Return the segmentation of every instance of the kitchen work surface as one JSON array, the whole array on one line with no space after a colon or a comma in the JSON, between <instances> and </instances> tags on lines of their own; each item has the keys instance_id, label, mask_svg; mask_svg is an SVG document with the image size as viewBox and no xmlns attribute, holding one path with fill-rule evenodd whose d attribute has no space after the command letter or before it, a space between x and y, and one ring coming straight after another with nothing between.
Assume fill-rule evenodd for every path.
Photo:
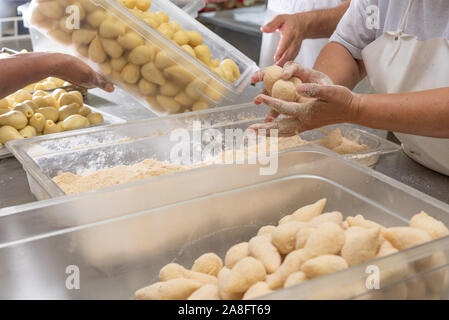
<instances>
[{"instance_id":1,"label":"kitchen work surface","mask_svg":"<svg viewBox=\"0 0 449 320\"><path fill-rule=\"evenodd\" d=\"M136 290L157 281L159 269L171 261L189 267L197 257L206 252L214 252L222 258L231 245L250 239L263 226L275 223L299 208L327 197L326 211L341 211L344 218L360 214L387 227L408 225L412 216L422 210L449 225L449 206L355 162L346 160L321 147L310 145L279 154L280 170L273 176L260 176L258 165L224 166L217 165L157 178L152 182L142 181L126 186L117 186L109 191L55 199L1 211L0 220L0 281L3 285L0 291L1 298L112 299L132 299ZM449 236L444 237L377 259L375 263L382 272L390 273L401 264L415 264L435 255L443 258L430 269L399 278L374 294L361 285L366 277L365 268L370 262L355 265L345 270L311 280L301 285L278 291L266 298L290 299L325 298L337 293L334 298L352 298L360 296L389 299L391 285L409 286L409 280L427 283L436 277L441 280L426 298L447 298L447 282L448 266L445 257L449 247ZM66 275L63 271L69 265L76 265L80 270L80 290L66 290L64 284ZM357 291L339 289L356 287Z\"/></svg>"},{"instance_id":2,"label":"kitchen work surface","mask_svg":"<svg viewBox=\"0 0 449 320\"><path fill-rule=\"evenodd\" d=\"M227 41L240 49L244 53L253 60L258 62L260 57L260 50L262 39L262 33L259 28L263 25L266 7L264 6L253 6L255 7L242 8L212 12L201 13L198 19L214 32Z\"/></svg>"}]
</instances>

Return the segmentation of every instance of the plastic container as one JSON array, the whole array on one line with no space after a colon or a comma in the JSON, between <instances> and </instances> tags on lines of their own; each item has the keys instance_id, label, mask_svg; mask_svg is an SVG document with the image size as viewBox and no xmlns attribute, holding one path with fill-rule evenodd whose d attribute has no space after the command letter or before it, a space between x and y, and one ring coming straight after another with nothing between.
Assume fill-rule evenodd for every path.
<instances>
[{"instance_id":1,"label":"plastic container","mask_svg":"<svg viewBox=\"0 0 449 320\"><path fill-rule=\"evenodd\" d=\"M127 122L125 120L118 117L105 112L103 112L98 109L85 104L85 106L88 106L92 111L103 114L104 122L100 124L90 126L89 128L97 127L114 124L119 124ZM12 156L12 154L5 146L1 146L0 149L0 159L6 158Z\"/></svg>"},{"instance_id":2,"label":"plastic container","mask_svg":"<svg viewBox=\"0 0 449 320\"><path fill-rule=\"evenodd\" d=\"M85 131L67 132L55 137L37 137L30 141L11 141L7 145L14 155L22 164L24 169L27 173L31 191L40 200L63 195L65 194L51 179L61 171L66 172L79 173L113 167L120 165L131 165L150 158L154 158L163 161L170 161L170 152L172 148L178 141L171 141L169 133L178 128L192 128L194 121L199 121L203 131L212 128L222 133L231 128L244 130L251 124L262 121L268 109L264 107L251 104L229 106L214 110L207 110L193 114L175 115L163 118L149 119ZM377 136L369 133L351 125L338 125L343 135L352 139L359 138L360 142L366 144L370 149L358 153L345 155L346 159L373 164L380 155L397 151L400 147ZM308 140L322 139L323 133L317 129L304 134ZM204 138L202 148L207 144L208 140ZM192 150L197 147L192 143Z\"/></svg>"},{"instance_id":3,"label":"plastic container","mask_svg":"<svg viewBox=\"0 0 449 320\"><path fill-rule=\"evenodd\" d=\"M30 25L28 25L30 35L32 43L32 47L34 51L44 52L47 51L59 51L63 52L67 49L64 46L56 42L41 32L36 28ZM204 0L192 0L185 5L180 7L187 13L196 19L199 10L203 8L205 3ZM26 16L29 7L29 3L18 8L19 12Z\"/></svg>"},{"instance_id":4,"label":"plastic container","mask_svg":"<svg viewBox=\"0 0 449 320\"><path fill-rule=\"evenodd\" d=\"M110 63L110 56L118 56L119 50L105 56L101 50L106 42L89 38L84 44L75 46L72 42L72 36L60 29L58 21L42 18L42 14L37 7L37 3L33 1L28 10L22 10L25 20L39 31L52 39L58 38L64 45L54 46L48 42L43 44L39 49L43 47L68 53L76 54L107 76L114 82L129 92L143 104L159 115L202 109L216 105L223 100L231 101L242 92L249 83L252 75L257 69L257 65L238 50L226 42L200 23L169 1L157 0L152 1L150 12L162 11L168 14L170 21L177 21L184 30L195 31L201 34L203 44L209 47L214 59L218 59L220 63L227 58L233 60L238 66L240 77L234 81L235 77L230 79L229 69L224 69L220 66L220 74L224 77L226 73L230 81L226 81L211 69L213 62L208 66L188 53L174 42L136 16L129 10L115 0L96 0L96 10L103 12L114 19L113 25L120 25L124 27L112 35L106 33L106 27L95 27L96 31L102 29L101 36L109 36L111 41L117 39L116 34L121 33L120 43L122 50L124 45L131 48L123 50L123 56L127 56L134 44L125 41L123 35L124 30L145 39L146 45L151 48L150 59L154 62L146 62L142 65L132 65L125 69L122 65L114 64L116 69L112 70ZM159 93L160 85L176 82L176 88L169 92L164 90ZM82 2L90 10L95 9L92 0L86 0ZM86 23L86 17L81 23L81 29L93 28L91 24ZM163 52L166 56L165 60L158 58L155 52ZM108 41L110 45L116 49L117 42ZM98 53L89 55L88 45L93 48L91 52ZM55 3L66 2L65 0L55 0ZM51 32L47 32L48 28L57 28ZM141 82L142 78L153 84ZM190 40L190 45L196 44ZM102 64L94 63L92 59ZM141 61L133 59L136 63Z\"/></svg>"},{"instance_id":5,"label":"plastic container","mask_svg":"<svg viewBox=\"0 0 449 320\"><path fill-rule=\"evenodd\" d=\"M167 263L176 262L189 268L196 258L205 252L215 252L223 258L228 248L239 242L250 240L261 226L276 223L279 219L300 207L323 197L329 199L325 211L339 210L344 216L360 214L387 227L407 224L412 215L422 210L449 226L449 206L409 187L352 161L347 161L335 154L317 146L310 146L282 153L279 158L279 170L274 176L260 176L258 165L224 166L215 165L157 178L151 181L140 181L89 194L67 197L0 210L0 299L132 299L135 290L157 281L159 270ZM449 237L446 237L332 274L311 280L288 289L283 289L263 298L277 299L348 298L389 299L411 298L408 293L416 293L418 299L447 299ZM407 275L399 274L394 281L381 281L379 290L368 290L365 285L368 278L367 266L378 266L381 277L403 266L417 265L417 261L423 262L436 255L441 258L430 266ZM66 268L74 265L80 269L80 290L66 290ZM412 289L415 284L425 285L426 291L421 293ZM434 284L433 291L428 290L430 281Z\"/></svg>"}]
</instances>

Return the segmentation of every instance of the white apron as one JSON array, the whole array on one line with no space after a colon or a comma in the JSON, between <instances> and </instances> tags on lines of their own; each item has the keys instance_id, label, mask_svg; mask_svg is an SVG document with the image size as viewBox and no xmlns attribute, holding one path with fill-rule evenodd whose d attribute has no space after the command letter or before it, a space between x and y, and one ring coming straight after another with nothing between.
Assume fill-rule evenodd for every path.
<instances>
[{"instance_id":1,"label":"white apron","mask_svg":"<svg viewBox=\"0 0 449 320\"><path fill-rule=\"evenodd\" d=\"M342 0L269 0L265 17L265 24L271 21L276 16L282 14L289 14L332 8L341 4ZM307 39L302 42L300 52L295 61L306 67L312 68L320 52L328 42L328 39L322 38L324 39ZM280 38L280 34L277 32L269 34L265 33L263 35L260 58L259 65L262 68L275 64L274 57Z\"/></svg>"},{"instance_id":2,"label":"white apron","mask_svg":"<svg viewBox=\"0 0 449 320\"><path fill-rule=\"evenodd\" d=\"M403 17L398 32L387 32L370 44L361 52L372 87L376 93L401 93L426 90L449 86L449 41L443 37L420 42L416 36L403 33L404 28L413 0L410 0L408 8ZM399 133L394 133L402 143L405 153L413 159L425 166L438 172L449 175L449 139L431 138Z\"/></svg>"}]
</instances>

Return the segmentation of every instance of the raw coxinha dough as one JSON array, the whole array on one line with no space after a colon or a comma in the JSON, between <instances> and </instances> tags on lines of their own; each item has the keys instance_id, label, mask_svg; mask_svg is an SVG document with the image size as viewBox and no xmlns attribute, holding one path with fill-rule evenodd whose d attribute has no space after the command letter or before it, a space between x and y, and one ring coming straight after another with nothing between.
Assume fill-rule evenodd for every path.
<instances>
[{"instance_id":1,"label":"raw coxinha dough","mask_svg":"<svg viewBox=\"0 0 449 320\"><path fill-rule=\"evenodd\" d=\"M43 134L51 134L74 129L83 128L90 125L94 125L105 122L101 113L92 112L89 107L85 106L81 92L75 91L66 92L63 88L56 89L57 87L69 85L62 80L50 77L36 83L28 86L12 94L6 98L0 100L0 147L6 142L12 140L32 137ZM54 90L52 93L43 90ZM84 36L80 33L77 37ZM71 120L67 120L70 116Z\"/></svg>"},{"instance_id":2,"label":"raw coxinha dough","mask_svg":"<svg viewBox=\"0 0 449 320\"><path fill-rule=\"evenodd\" d=\"M321 199L314 203L300 208L280 221L277 226L271 225L261 227L256 236L245 242L237 243L227 251L224 262L214 253L205 253L194 262L191 271L178 264L171 263L162 268L159 275L159 282L138 290L135 294L136 299L158 300L163 299L221 299L226 300L253 299L269 294L278 289L299 285L311 279L334 273L379 257L383 257L414 246L448 235L449 230L443 223L423 212L413 216L408 227L397 227L387 228L360 215L347 217L344 221L342 213L335 211L323 213L327 200ZM425 299L431 297L442 297L449 284L449 273L444 269L424 275L415 276L418 272L423 272L445 265L447 261L442 251L410 263L399 261L389 269L380 272L381 289L369 294L374 299ZM318 299L343 299L367 293L366 286L356 283L316 294L312 297ZM389 288L389 284L411 277L397 287Z\"/></svg>"},{"instance_id":3,"label":"raw coxinha dough","mask_svg":"<svg viewBox=\"0 0 449 320\"><path fill-rule=\"evenodd\" d=\"M264 69L264 78L263 80L266 92L271 96L275 98L290 102L298 102L303 98L298 94L296 89L298 85L302 84L302 81L298 77L293 77L287 80L281 79L283 68L276 66L271 66Z\"/></svg>"}]
</instances>

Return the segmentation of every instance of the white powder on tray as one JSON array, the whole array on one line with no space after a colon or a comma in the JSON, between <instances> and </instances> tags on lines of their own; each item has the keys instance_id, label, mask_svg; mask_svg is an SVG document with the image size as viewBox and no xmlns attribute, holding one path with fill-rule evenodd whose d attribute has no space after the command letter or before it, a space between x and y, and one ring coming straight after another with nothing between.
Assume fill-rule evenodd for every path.
<instances>
[{"instance_id":1,"label":"white powder on tray","mask_svg":"<svg viewBox=\"0 0 449 320\"><path fill-rule=\"evenodd\" d=\"M99 170L94 173L84 175L67 172L62 173L52 179L66 194L76 194L82 192L94 190L129 182L136 181L150 177L158 176L185 170L200 166L201 165L184 166L160 161L153 159L148 159L136 164L127 166L125 165Z\"/></svg>"},{"instance_id":2,"label":"white powder on tray","mask_svg":"<svg viewBox=\"0 0 449 320\"><path fill-rule=\"evenodd\" d=\"M214 163L212 160L191 165L180 165L154 159L147 159L139 163L132 165L125 165L99 170L93 173L85 174L75 174L68 172L61 173L52 179L66 194L74 194L94 190L143 179L182 171L204 166ZM278 139L278 149L279 151L293 148L314 142L341 154L346 154L360 152L369 148L365 145L348 139L342 136L340 130L336 129L329 133L325 138L314 141L306 141L297 136ZM249 152L257 147L254 145L245 148L244 155L247 156ZM229 152L234 153L234 160L236 156L236 151L231 150L224 153L225 154ZM258 152L265 152L262 146L262 151L257 145ZM269 147L265 148L269 153Z\"/></svg>"}]
</instances>

